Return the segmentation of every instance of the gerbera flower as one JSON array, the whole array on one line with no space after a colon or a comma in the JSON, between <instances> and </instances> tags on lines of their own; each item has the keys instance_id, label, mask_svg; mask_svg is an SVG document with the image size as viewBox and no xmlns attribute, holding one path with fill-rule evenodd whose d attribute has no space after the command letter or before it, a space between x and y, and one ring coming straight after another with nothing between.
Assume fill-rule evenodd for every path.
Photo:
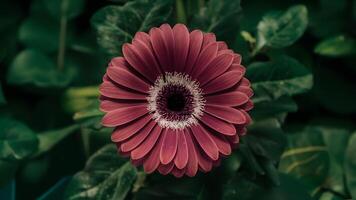
<instances>
[{"instance_id":1,"label":"gerbera flower","mask_svg":"<svg viewBox=\"0 0 356 200\"><path fill-rule=\"evenodd\" d=\"M101 121L103 125L109 127L115 127L111 139L115 142L120 153L130 157L132 162L136 165L143 165L145 172L151 173L157 170L162 174L172 174L178 178L184 175L193 176L200 170L206 173L219 163L222 157L231 154L232 148L239 143L239 137L246 133L246 126L251 120L247 112L253 107L250 97L254 94L250 87L250 82L244 77L245 69L241 64L241 56L230 50L224 42L216 41L214 33L204 33L199 30L189 31L185 25L178 24L171 28L167 23L157 28L152 28L149 33L139 32L134 36L131 44L123 44L123 57L112 58L100 88L101 98L101 108L106 114Z\"/></svg>"}]
</instances>

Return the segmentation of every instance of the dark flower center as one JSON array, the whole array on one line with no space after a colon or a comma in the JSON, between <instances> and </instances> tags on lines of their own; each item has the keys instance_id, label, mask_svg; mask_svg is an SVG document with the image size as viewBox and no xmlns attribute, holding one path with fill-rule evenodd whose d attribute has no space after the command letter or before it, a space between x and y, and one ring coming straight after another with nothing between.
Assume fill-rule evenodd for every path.
<instances>
[{"instance_id":1,"label":"dark flower center","mask_svg":"<svg viewBox=\"0 0 356 200\"><path fill-rule=\"evenodd\" d=\"M191 115L193 111L193 96L189 90L183 86L179 85L167 85L163 88L162 88L157 96L157 109L158 113L164 117L166 119L171 121L176 120L184 120L188 119Z\"/></svg>"}]
</instances>

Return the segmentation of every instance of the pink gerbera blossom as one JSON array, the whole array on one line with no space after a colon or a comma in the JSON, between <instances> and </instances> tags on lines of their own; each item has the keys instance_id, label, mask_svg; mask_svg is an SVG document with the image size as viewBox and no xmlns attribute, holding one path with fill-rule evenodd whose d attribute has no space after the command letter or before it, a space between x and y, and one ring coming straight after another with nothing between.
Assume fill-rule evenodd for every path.
<instances>
[{"instance_id":1,"label":"pink gerbera blossom","mask_svg":"<svg viewBox=\"0 0 356 200\"><path fill-rule=\"evenodd\" d=\"M111 139L115 142L120 153L130 157L133 164L142 165L146 173L151 173L157 170L162 174L172 174L178 178L184 175L195 176L198 170L207 172L219 163L222 157L231 154L232 148L239 143L239 137L246 133L246 127L251 121L250 117L246 111L252 109L253 105L250 99L253 94L248 80L244 77L245 69L241 64L241 56L230 50L224 42L216 41L214 33L204 33L199 30L189 31L185 25L178 24L171 28L167 23L157 28L152 28L149 33L139 32L134 36L131 44L123 44L123 57L112 58L100 88L101 98L101 108L106 114L101 121L103 125L109 127L115 127Z\"/></svg>"}]
</instances>

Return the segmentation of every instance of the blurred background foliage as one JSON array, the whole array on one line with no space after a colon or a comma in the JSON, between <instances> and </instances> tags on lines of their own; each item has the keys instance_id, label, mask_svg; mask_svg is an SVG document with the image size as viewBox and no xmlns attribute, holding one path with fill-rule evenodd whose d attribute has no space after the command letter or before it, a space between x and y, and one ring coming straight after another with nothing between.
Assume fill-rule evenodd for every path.
<instances>
[{"instance_id":1,"label":"blurred background foliage","mask_svg":"<svg viewBox=\"0 0 356 200\"><path fill-rule=\"evenodd\" d=\"M0 7L0 199L51 199L235 199L239 200L262 199L306 199L335 200L356 198L356 80L356 0L271 0L267 1L249 0L132 0L1 0ZM238 149L217 168L207 174L199 174L193 178L176 178L157 174L145 175L141 169L132 167L126 159L118 157L115 146L110 142L110 129L101 127L100 120L102 114L98 109L98 87L110 59L121 54L121 44L131 41L135 32L148 30L163 23L179 23L186 23L192 29L198 28L208 32L214 32L219 40L226 41L231 49L242 54L244 64L247 68L246 76L251 80L255 93L254 97L255 109L251 111L253 122L249 128L249 134L242 138Z\"/></svg>"}]
</instances>

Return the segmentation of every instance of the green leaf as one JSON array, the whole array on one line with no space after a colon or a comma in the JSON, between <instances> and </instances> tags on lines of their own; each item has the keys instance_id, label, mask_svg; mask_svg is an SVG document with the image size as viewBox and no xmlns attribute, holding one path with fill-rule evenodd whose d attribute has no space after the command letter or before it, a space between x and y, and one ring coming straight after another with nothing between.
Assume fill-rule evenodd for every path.
<instances>
[{"instance_id":1,"label":"green leaf","mask_svg":"<svg viewBox=\"0 0 356 200\"><path fill-rule=\"evenodd\" d=\"M322 132L323 138L327 147L330 159L330 165L327 179L325 181L323 184L323 188L327 188L340 194L346 195L345 177L343 165L344 161L346 148L350 137L350 131L344 129L324 126L319 126L315 128L317 128Z\"/></svg>"},{"instance_id":2,"label":"green leaf","mask_svg":"<svg viewBox=\"0 0 356 200\"><path fill-rule=\"evenodd\" d=\"M85 1L83 0L53 0L49 1L45 0L44 3L49 13L54 17L58 19L60 19L63 14L64 14L67 19L71 19L76 17L81 14L83 10L85 5ZM62 13L62 9L64 10Z\"/></svg>"},{"instance_id":3,"label":"green leaf","mask_svg":"<svg viewBox=\"0 0 356 200\"><path fill-rule=\"evenodd\" d=\"M269 119L256 121L248 127L248 134L246 136L242 137L243 141L247 143L250 148L255 154L266 158L274 161L278 161L284 150L286 143L286 138L281 129L280 124L277 119Z\"/></svg>"},{"instance_id":4,"label":"green leaf","mask_svg":"<svg viewBox=\"0 0 356 200\"><path fill-rule=\"evenodd\" d=\"M29 128L24 124L20 122L6 117L0 116L0 159L9 160L20 160L28 157L32 154L37 150L38 140L35 133Z\"/></svg>"},{"instance_id":5,"label":"green leaf","mask_svg":"<svg viewBox=\"0 0 356 200\"><path fill-rule=\"evenodd\" d=\"M38 149L36 153L36 157L37 156L48 151L54 146L61 141L66 137L78 129L80 127L77 125L72 125L65 128L57 130L52 130L41 133L40 132L37 136L39 141Z\"/></svg>"},{"instance_id":6,"label":"green leaf","mask_svg":"<svg viewBox=\"0 0 356 200\"><path fill-rule=\"evenodd\" d=\"M280 200L284 199L293 200L311 200L310 196L307 193L306 187L301 183L294 179L294 178L284 174L279 174L282 183L278 187L274 186L270 187L271 186L265 186L259 185L257 181L252 181L245 177L241 176L236 176L230 180L230 182L224 186L223 194L222 199L225 200L235 199L238 200L254 200L258 199L269 200Z\"/></svg>"},{"instance_id":7,"label":"green leaf","mask_svg":"<svg viewBox=\"0 0 356 200\"><path fill-rule=\"evenodd\" d=\"M0 105L7 103L6 102L2 89L1 82L0 84Z\"/></svg>"},{"instance_id":8,"label":"green leaf","mask_svg":"<svg viewBox=\"0 0 356 200\"><path fill-rule=\"evenodd\" d=\"M319 199L320 200L344 200L344 198L338 196L333 193L329 192L324 192Z\"/></svg>"},{"instance_id":9,"label":"green leaf","mask_svg":"<svg viewBox=\"0 0 356 200\"><path fill-rule=\"evenodd\" d=\"M19 31L19 39L25 46L47 52L53 52L58 49L59 39L58 41L59 35L59 23L48 18L42 17L43 18L37 17L30 17L22 22Z\"/></svg>"},{"instance_id":10,"label":"green leaf","mask_svg":"<svg viewBox=\"0 0 356 200\"><path fill-rule=\"evenodd\" d=\"M356 149L356 132L354 132L348 143L347 150L346 150L344 166L345 171L346 175L346 181L348 189L350 192L353 199L356 198L356 154L355 155Z\"/></svg>"},{"instance_id":11,"label":"green leaf","mask_svg":"<svg viewBox=\"0 0 356 200\"><path fill-rule=\"evenodd\" d=\"M259 103L255 103L254 105L254 109L250 111L250 113L253 119L261 119L265 118L276 117L281 114L289 112L293 112L297 111L298 107L294 100L291 97L287 96L283 96L273 101L263 101Z\"/></svg>"},{"instance_id":12,"label":"green leaf","mask_svg":"<svg viewBox=\"0 0 356 200\"><path fill-rule=\"evenodd\" d=\"M8 72L7 79L10 84L18 85L29 84L39 87L63 87L69 84L73 77L75 72L73 68L69 67L64 69L61 71L57 70L55 64L45 55L38 51L29 49L21 52L16 56Z\"/></svg>"},{"instance_id":13,"label":"green leaf","mask_svg":"<svg viewBox=\"0 0 356 200\"><path fill-rule=\"evenodd\" d=\"M247 69L246 75L252 83L252 87L254 91L254 95L253 99L254 103L259 103L263 101L268 101L275 100L281 97L286 95L291 96L305 92L311 88L313 84L313 80L312 76L308 70L300 63L296 60L290 57L284 56L279 57L275 58L268 62L256 62L249 65Z\"/></svg>"},{"instance_id":14,"label":"green leaf","mask_svg":"<svg viewBox=\"0 0 356 200\"><path fill-rule=\"evenodd\" d=\"M202 9L199 13L194 16L191 26L193 28L197 28L205 31L206 32L211 32L215 33L218 39L221 40L232 43L235 40L239 30L238 30L241 12L240 0L211 0L206 7Z\"/></svg>"},{"instance_id":15,"label":"green leaf","mask_svg":"<svg viewBox=\"0 0 356 200\"><path fill-rule=\"evenodd\" d=\"M313 196L318 192L321 186L327 178L329 167L329 156L325 144L323 140L323 136L321 132L318 128L312 127L307 127L303 130L292 134L287 134L288 140L288 144L286 149L281 158L279 166L279 171L284 173L289 174L297 178L305 184L312 187L310 193Z\"/></svg>"},{"instance_id":16,"label":"green leaf","mask_svg":"<svg viewBox=\"0 0 356 200\"><path fill-rule=\"evenodd\" d=\"M129 163L125 164L125 160L119 157L117 151L116 146L112 144L105 146L94 154L87 162L84 170L74 175L67 188L65 194L65 199L73 200L82 199L124 199L128 193L134 182L136 180L137 172L136 168Z\"/></svg>"},{"instance_id":17,"label":"green leaf","mask_svg":"<svg viewBox=\"0 0 356 200\"><path fill-rule=\"evenodd\" d=\"M95 13L91 20L92 25L96 29L98 36L98 44L111 56L117 56L121 54L121 50L122 44L131 41L135 33L141 31L147 31L154 26L158 26L165 22L166 22L172 11L172 0L139 0L137 1L132 1L127 3L123 6L108 6L101 9Z\"/></svg>"},{"instance_id":18,"label":"green leaf","mask_svg":"<svg viewBox=\"0 0 356 200\"><path fill-rule=\"evenodd\" d=\"M356 40L353 38L343 35L338 35L340 36L331 37L324 40L317 44L317 45L314 50L314 52L320 55L334 57L339 57L352 55L356 54Z\"/></svg>"},{"instance_id":19,"label":"green leaf","mask_svg":"<svg viewBox=\"0 0 356 200\"><path fill-rule=\"evenodd\" d=\"M307 27L308 21L308 16L306 7L302 5L298 5L290 8L285 12L274 12L266 14L263 18L259 23L257 29L257 43L255 53L263 48L263 47L280 48L286 47L292 44L302 36Z\"/></svg>"}]
</instances>

